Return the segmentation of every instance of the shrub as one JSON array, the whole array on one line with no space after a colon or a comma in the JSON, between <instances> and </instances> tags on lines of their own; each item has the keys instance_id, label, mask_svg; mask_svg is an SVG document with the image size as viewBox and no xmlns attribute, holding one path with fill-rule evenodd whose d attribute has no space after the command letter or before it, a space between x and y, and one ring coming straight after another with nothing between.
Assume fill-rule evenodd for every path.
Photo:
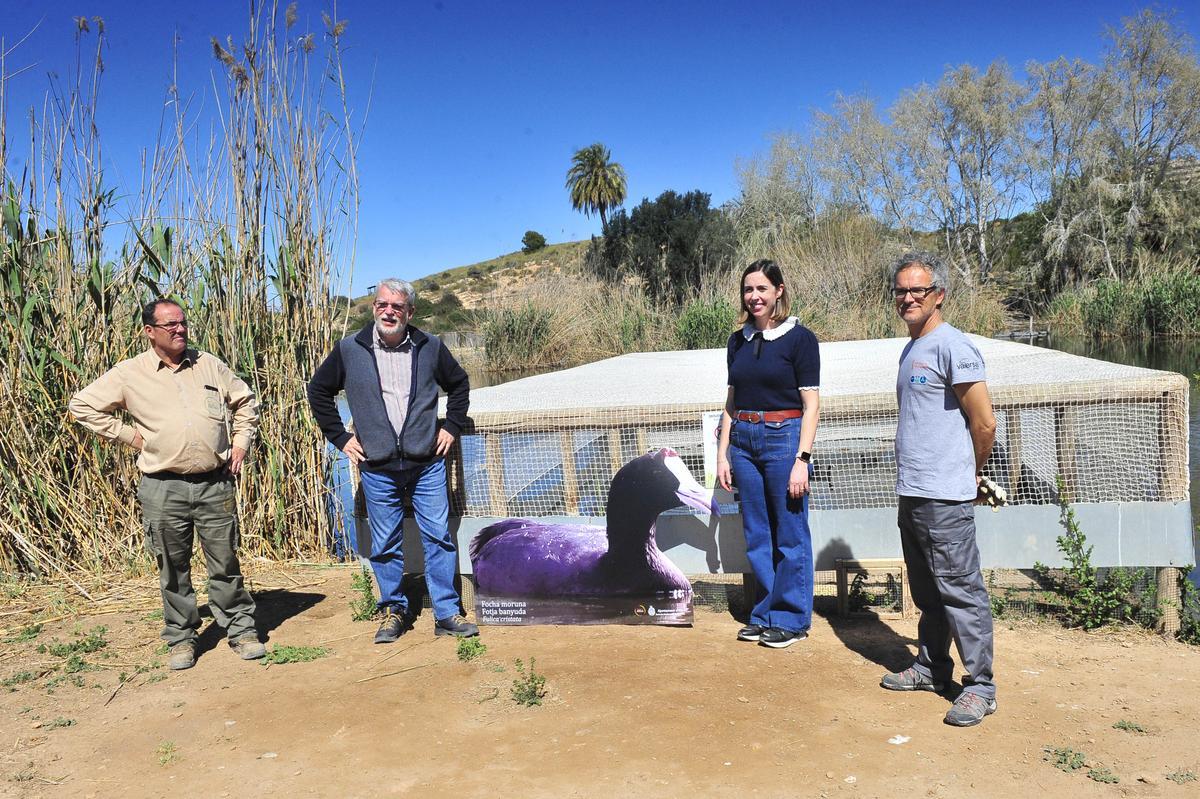
<instances>
[{"instance_id":1,"label":"shrub","mask_svg":"<svg viewBox=\"0 0 1200 799\"><path fill-rule=\"evenodd\" d=\"M700 287L705 274L731 266L736 250L736 235L731 221L721 210L710 207L710 194L694 191L681 195L673 191L666 191L653 201L645 200L628 214L623 210L616 213L604 228L603 239L593 239L585 259L586 266L596 275L606 280L620 282L631 276L637 278L651 297L682 302Z\"/></svg>"},{"instance_id":2,"label":"shrub","mask_svg":"<svg viewBox=\"0 0 1200 799\"><path fill-rule=\"evenodd\" d=\"M1066 568L1052 570L1040 563L1035 563L1035 571L1042 583L1066 600L1065 613L1067 623L1085 629L1093 629L1112 623L1134 619L1140 609L1133 595L1134 585L1144 578L1144 572L1115 568L1108 571L1105 581L1101 582L1090 558L1093 549L1079 525L1065 490L1063 479L1058 477L1058 490L1064 534L1057 538L1057 546L1067 562Z\"/></svg>"},{"instance_id":3,"label":"shrub","mask_svg":"<svg viewBox=\"0 0 1200 799\"><path fill-rule=\"evenodd\" d=\"M725 347L737 316L737 311L726 298L717 298L705 300L697 298L690 301L685 305L677 323L677 332L680 343L686 349L707 349Z\"/></svg>"},{"instance_id":4,"label":"shrub","mask_svg":"<svg viewBox=\"0 0 1200 799\"><path fill-rule=\"evenodd\" d=\"M545 248L547 243L545 237L536 231L530 230L524 234L522 241L522 251L527 254L533 253Z\"/></svg>"},{"instance_id":5,"label":"shrub","mask_svg":"<svg viewBox=\"0 0 1200 799\"><path fill-rule=\"evenodd\" d=\"M522 306L515 308L507 307L485 310L483 328L485 356L490 367L495 369L518 368L557 363L561 354L553 332L553 309L527 302Z\"/></svg>"}]
</instances>

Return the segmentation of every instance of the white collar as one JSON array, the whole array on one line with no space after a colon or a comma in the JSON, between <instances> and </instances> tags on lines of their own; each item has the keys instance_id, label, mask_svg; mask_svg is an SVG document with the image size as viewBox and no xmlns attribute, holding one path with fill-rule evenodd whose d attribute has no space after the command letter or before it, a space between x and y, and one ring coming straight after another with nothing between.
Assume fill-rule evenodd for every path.
<instances>
[{"instance_id":1,"label":"white collar","mask_svg":"<svg viewBox=\"0 0 1200 799\"><path fill-rule=\"evenodd\" d=\"M783 336L799 323L798 317L792 316L782 322L774 328L762 331L758 330L752 323L748 322L744 324L742 332L747 341L752 340L755 335L761 334L764 340L771 341Z\"/></svg>"}]
</instances>

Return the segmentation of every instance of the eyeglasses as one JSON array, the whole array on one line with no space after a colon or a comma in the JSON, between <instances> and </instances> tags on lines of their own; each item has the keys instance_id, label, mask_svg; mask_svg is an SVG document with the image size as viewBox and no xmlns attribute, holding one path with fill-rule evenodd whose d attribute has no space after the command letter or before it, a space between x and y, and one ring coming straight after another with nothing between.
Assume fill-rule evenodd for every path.
<instances>
[{"instance_id":1,"label":"eyeglasses","mask_svg":"<svg viewBox=\"0 0 1200 799\"><path fill-rule=\"evenodd\" d=\"M171 321L166 323L156 324L150 324L151 327L170 331L178 329L188 329L188 321Z\"/></svg>"},{"instance_id":2,"label":"eyeglasses","mask_svg":"<svg viewBox=\"0 0 1200 799\"><path fill-rule=\"evenodd\" d=\"M376 301L374 304L374 308L379 311L390 309L397 313L408 313L412 309L406 304L396 303L381 301Z\"/></svg>"},{"instance_id":3,"label":"eyeglasses","mask_svg":"<svg viewBox=\"0 0 1200 799\"><path fill-rule=\"evenodd\" d=\"M895 299L899 300L904 298L907 294L911 294L915 299L922 300L933 292L938 290L938 286L935 284L930 286L909 288L893 287L892 292Z\"/></svg>"}]
</instances>

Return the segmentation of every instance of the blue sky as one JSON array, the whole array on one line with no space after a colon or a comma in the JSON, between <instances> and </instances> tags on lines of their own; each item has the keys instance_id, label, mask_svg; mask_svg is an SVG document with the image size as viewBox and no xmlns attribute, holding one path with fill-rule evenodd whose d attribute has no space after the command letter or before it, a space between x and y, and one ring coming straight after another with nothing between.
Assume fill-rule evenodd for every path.
<instances>
[{"instance_id":1,"label":"blue sky","mask_svg":"<svg viewBox=\"0 0 1200 799\"><path fill-rule=\"evenodd\" d=\"M827 107L836 92L867 92L887 106L905 87L937 80L946 66L1004 59L1020 74L1027 59L1050 60L1060 55L1098 61L1105 29L1144 5L1116 0L1057 2L694 2L456 2L351 0L337 5L337 16L349 21L344 39L352 104L359 116L372 103L361 146L362 202L354 294L387 275L413 278L519 249L523 232L534 228L553 242L580 239L599 232L599 221L572 211L562 182L574 149L599 141L607 145L629 174L629 206L668 189L708 191L717 205L737 195L736 161L763 151L772 132L805 126L812 109ZM44 97L48 73L69 71L74 59L73 16L102 16L110 39L99 123L106 150L106 174L136 192L139 153L152 145L171 73L173 32L179 32L180 86L205 98L214 66L208 37L244 36L246 5L232 0L177 2L6 0L0 31L8 46L38 25L32 36L8 57L8 72L30 66L8 86L10 169L20 169L25 112ZM301 1L299 28L320 32L324 3ZM1176 8L1176 23L1195 37L1200 26L1200 6Z\"/></svg>"}]
</instances>

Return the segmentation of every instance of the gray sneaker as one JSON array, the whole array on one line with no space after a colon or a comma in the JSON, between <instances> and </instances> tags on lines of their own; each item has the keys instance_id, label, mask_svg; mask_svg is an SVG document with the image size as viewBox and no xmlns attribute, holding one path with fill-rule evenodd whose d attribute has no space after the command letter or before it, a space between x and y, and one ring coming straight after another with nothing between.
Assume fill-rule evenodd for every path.
<instances>
[{"instance_id":1,"label":"gray sneaker","mask_svg":"<svg viewBox=\"0 0 1200 799\"><path fill-rule=\"evenodd\" d=\"M996 712L997 706L995 699L988 699L976 693L963 691L955 701L943 721L951 726L966 727L978 725L986 716Z\"/></svg>"},{"instance_id":2,"label":"gray sneaker","mask_svg":"<svg viewBox=\"0 0 1200 799\"><path fill-rule=\"evenodd\" d=\"M176 644L169 649L169 668L173 670L181 670L190 668L195 665L195 648L193 643L189 641Z\"/></svg>"},{"instance_id":3,"label":"gray sneaker","mask_svg":"<svg viewBox=\"0 0 1200 799\"><path fill-rule=\"evenodd\" d=\"M266 654L265 646L253 635L247 635L235 640L230 641L230 645L237 654L244 660L251 660L263 658Z\"/></svg>"},{"instance_id":4,"label":"gray sneaker","mask_svg":"<svg viewBox=\"0 0 1200 799\"><path fill-rule=\"evenodd\" d=\"M451 635L463 638L477 636L479 633L478 627L474 624L469 622L461 615L455 615L449 618L435 621L435 636Z\"/></svg>"},{"instance_id":5,"label":"gray sneaker","mask_svg":"<svg viewBox=\"0 0 1200 799\"><path fill-rule=\"evenodd\" d=\"M884 674L880 684L885 689L897 691L928 691L939 693L944 689L944 684L933 680L912 667L910 667L900 672Z\"/></svg>"}]
</instances>

